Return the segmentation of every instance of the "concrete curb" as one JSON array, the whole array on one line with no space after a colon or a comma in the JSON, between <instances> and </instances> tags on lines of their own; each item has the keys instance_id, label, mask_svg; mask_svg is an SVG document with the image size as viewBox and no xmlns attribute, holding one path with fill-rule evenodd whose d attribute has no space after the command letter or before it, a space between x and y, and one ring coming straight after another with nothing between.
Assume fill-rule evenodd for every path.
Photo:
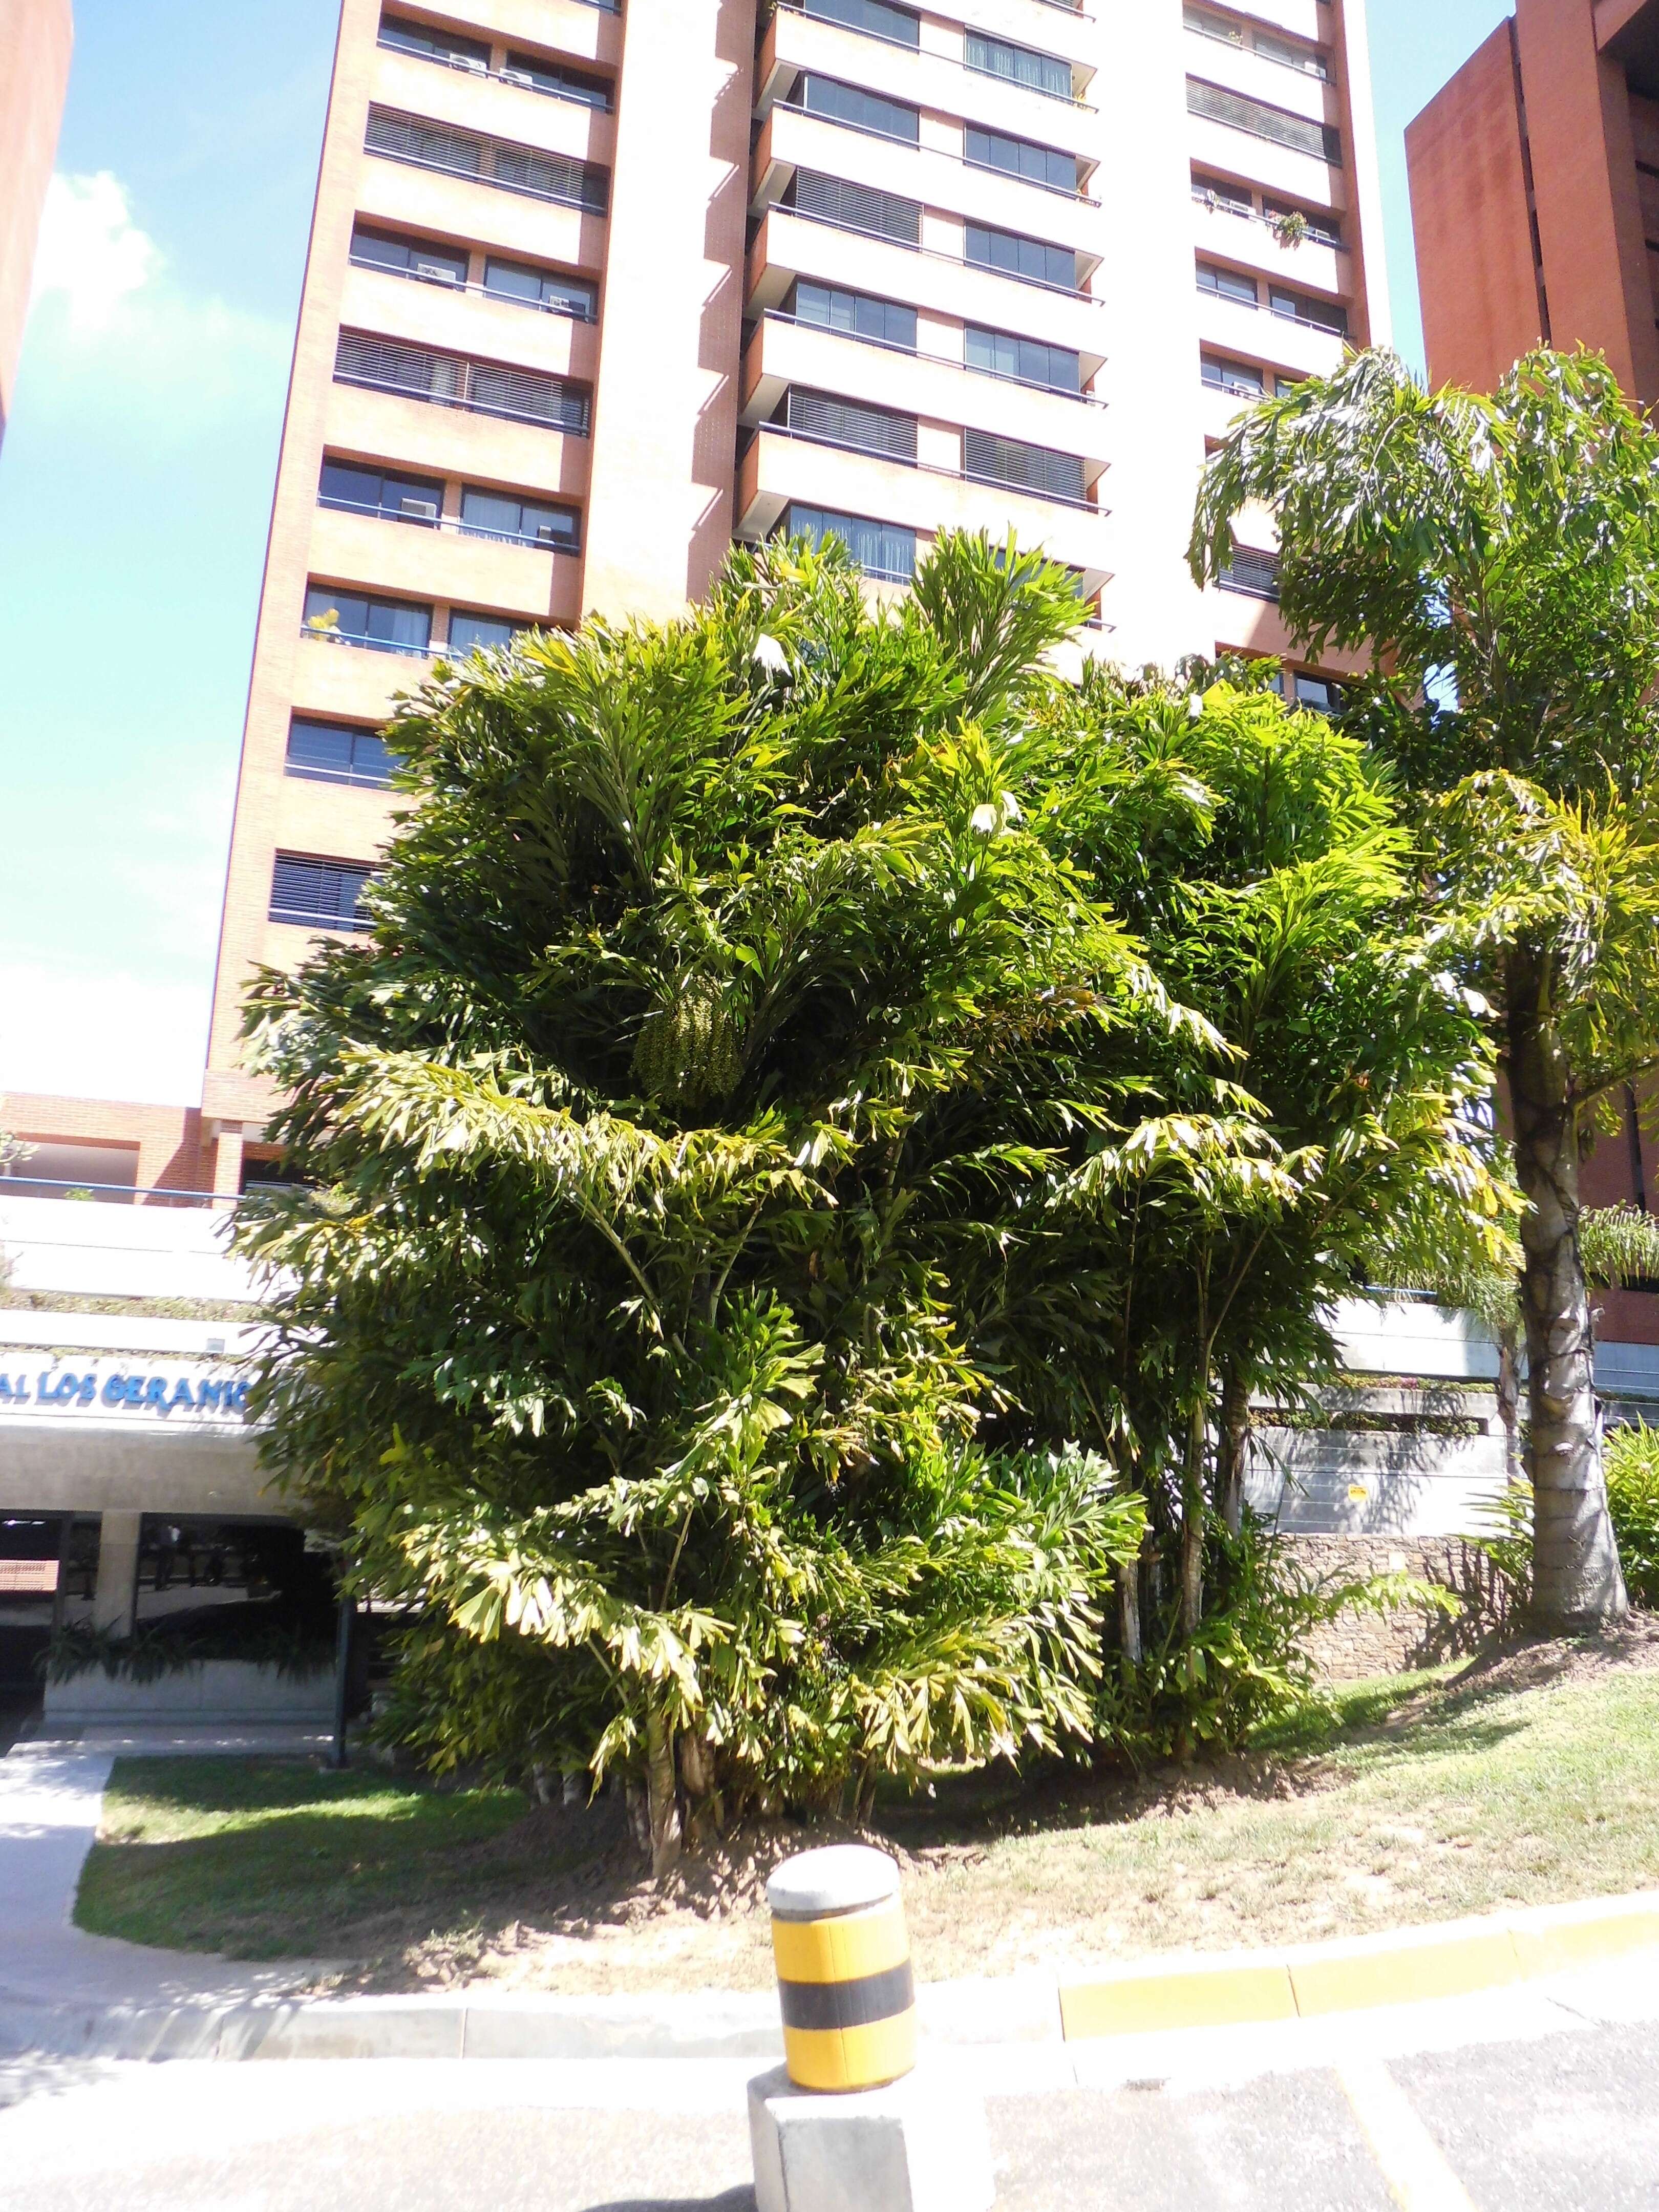
<instances>
[{"instance_id":1,"label":"concrete curb","mask_svg":"<svg viewBox=\"0 0 1659 2212\"><path fill-rule=\"evenodd\" d=\"M1261 2023L1466 1995L1601 1962L1659 1943L1659 1893L1641 1893L1271 1951L1243 1952L1127 1966L1086 1981L1062 1982L1058 1991L1064 2036L1069 2041L1184 2027Z\"/></svg>"},{"instance_id":2,"label":"concrete curb","mask_svg":"<svg viewBox=\"0 0 1659 2212\"><path fill-rule=\"evenodd\" d=\"M1659 1891L1281 1949L1136 1962L1088 1979L1061 1981L1045 1972L923 1985L916 1997L925 2047L1053 2045L1176 2029L1258 2024L1472 1994L1617 1959L1659 1943ZM775 1994L716 1992L685 1996L574 1998L476 1992L467 1996L308 1998L278 1996L128 2005L46 1998L0 1986L0 2053L135 2060L529 2059L556 2061L709 2059L777 2061L783 2048Z\"/></svg>"}]
</instances>

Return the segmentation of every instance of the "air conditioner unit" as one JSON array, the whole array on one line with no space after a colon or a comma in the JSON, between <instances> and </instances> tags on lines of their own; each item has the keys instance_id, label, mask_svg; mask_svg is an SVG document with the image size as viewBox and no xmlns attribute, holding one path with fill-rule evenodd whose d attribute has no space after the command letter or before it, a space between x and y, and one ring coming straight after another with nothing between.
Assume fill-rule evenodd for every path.
<instances>
[{"instance_id":1,"label":"air conditioner unit","mask_svg":"<svg viewBox=\"0 0 1659 2212\"><path fill-rule=\"evenodd\" d=\"M544 523L538 526L535 532L538 543L552 545L561 542L564 534L557 530L555 525Z\"/></svg>"},{"instance_id":2,"label":"air conditioner unit","mask_svg":"<svg viewBox=\"0 0 1659 2212\"><path fill-rule=\"evenodd\" d=\"M502 81L527 88L535 88L535 80L528 72L512 67L504 67L499 74Z\"/></svg>"},{"instance_id":3,"label":"air conditioner unit","mask_svg":"<svg viewBox=\"0 0 1659 2212\"><path fill-rule=\"evenodd\" d=\"M475 57L455 55L451 58L453 65L477 74L489 75L489 64L487 61Z\"/></svg>"},{"instance_id":4,"label":"air conditioner unit","mask_svg":"<svg viewBox=\"0 0 1659 2212\"><path fill-rule=\"evenodd\" d=\"M452 287L462 280L459 279L453 269L437 264L418 262L415 264L414 274L423 281L441 283Z\"/></svg>"},{"instance_id":5,"label":"air conditioner unit","mask_svg":"<svg viewBox=\"0 0 1659 2212\"><path fill-rule=\"evenodd\" d=\"M435 501L404 497L399 502L399 513L407 518L434 522L440 518L440 506Z\"/></svg>"}]
</instances>

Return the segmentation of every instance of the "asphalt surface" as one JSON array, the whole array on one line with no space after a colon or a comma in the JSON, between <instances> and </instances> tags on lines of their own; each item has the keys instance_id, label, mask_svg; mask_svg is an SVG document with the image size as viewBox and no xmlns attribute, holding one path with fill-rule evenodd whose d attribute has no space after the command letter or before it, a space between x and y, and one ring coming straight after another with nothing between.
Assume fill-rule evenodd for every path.
<instances>
[{"instance_id":1,"label":"asphalt surface","mask_svg":"<svg viewBox=\"0 0 1659 2212\"><path fill-rule=\"evenodd\" d=\"M740 2071L729 2066L574 2067L524 2061L128 2064L29 2061L0 2067L0 2205L43 2212L330 2212L358 2204L397 2212L753 2212ZM988 2100L1003 2212L1385 2212L1403 2204L1412 2212L1659 2212L1659 2024L1635 2016L1556 2033L1391 2056L1278 2069L1230 2081L1152 2075L1133 2085L1042 2089Z\"/></svg>"}]
</instances>

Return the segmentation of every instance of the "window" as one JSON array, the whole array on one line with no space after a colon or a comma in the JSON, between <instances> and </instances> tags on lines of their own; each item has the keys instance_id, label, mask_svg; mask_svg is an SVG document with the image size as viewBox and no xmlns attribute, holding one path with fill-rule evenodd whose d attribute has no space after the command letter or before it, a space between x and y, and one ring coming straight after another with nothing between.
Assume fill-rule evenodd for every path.
<instances>
[{"instance_id":1,"label":"window","mask_svg":"<svg viewBox=\"0 0 1659 2212\"><path fill-rule=\"evenodd\" d=\"M450 617L447 653L449 659L459 659L478 650L488 651L510 645L532 626L505 617L453 610Z\"/></svg>"},{"instance_id":2,"label":"window","mask_svg":"<svg viewBox=\"0 0 1659 2212\"><path fill-rule=\"evenodd\" d=\"M963 473L974 480L1029 491L1045 496L1081 502L1085 495L1084 462L1080 458L969 428L963 432Z\"/></svg>"},{"instance_id":3,"label":"window","mask_svg":"<svg viewBox=\"0 0 1659 2212\"><path fill-rule=\"evenodd\" d=\"M290 777L380 788L387 785L397 758L377 732L354 726L296 718L290 723L284 771Z\"/></svg>"},{"instance_id":4,"label":"window","mask_svg":"<svg viewBox=\"0 0 1659 2212\"><path fill-rule=\"evenodd\" d=\"M793 389L786 396L783 414L788 428L798 434L817 440L911 463L916 459L917 425L914 416L809 390Z\"/></svg>"},{"instance_id":5,"label":"window","mask_svg":"<svg viewBox=\"0 0 1659 2212\"><path fill-rule=\"evenodd\" d=\"M964 359L968 367L996 375L1056 391L1075 393L1081 390L1080 356L1074 351L1012 334L969 325L964 331Z\"/></svg>"},{"instance_id":6,"label":"window","mask_svg":"<svg viewBox=\"0 0 1659 2212\"><path fill-rule=\"evenodd\" d=\"M321 472L318 502L325 507L374 514L435 528L442 514L443 482L388 473L372 465L325 459Z\"/></svg>"},{"instance_id":7,"label":"window","mask_svg":"<svg viewBox=\"0 0 1659 2212\"><path fill-rule=\"evenodd\" d=\"M1206 355L1201 357L1201 378L1204 384L1231 392L1258 398L1265 395L1267 386L1267 380L1261 368Z\"/></svg>"},{"instance_id":8,"label":"window","mask_svg":"<svg viewBox=\"0 0 1659 2212\"><path fill-rule=\"evenodd\" d=\"M1254 277L1200 261L1196 267L1197 287L1200 290L1255 309L1260 303L1257 283Z\"/></svg>"},{"instance_id":9,"label":"window","mask_svg":"<svg viewBox=\"0 0 1659 2212\"><path fill-rule=\"evenodd\" d=\"M1191 113L1285 146L1338 167L1343 163L1340 129L1283 110L1253 98L1189 77L1187 82L1188 106Z\"/></svg>"},{"instance_id":10,"label":"window","mask_svg":"<svg viewBox=\"0 0 1659 2212\"><path fill-rule=\"evenodd\" d=\"M1183 21L1186 29L1243 51L1252 50L1261 58L1326 79L1329 74L1326 58L1316 46L1255 25L1217 14L1202 6L1189 4L1183 7Z\"/></svg>"},{"instance_id":11,"label":"window","mask_svg":"<svg viewBox=\"0 0 1659 2212\"><path fill-rule=\"evenodd\" d=\"M338 592L326 586L312 584L306 594L304 621L307 633L347 644L398 653L425 655L429 650L432 618L431 606Z\"/></svg>"},{"instance_id":12,"label":"window","mask_svg":"<svg viewBox=\"0 0 1659 2212\"><path fill-rule=\"evenodd\" d=\"M278 853L275 860L269 917L274 922L337 928L365 930L374 927L372 919L361 911L362 895L376 872L366 863Z\"/></svg>"},{"instance_id":13,"label":"window","mask_svg":"<svg viewBox=\"0 0 1659 2212\"><path fill-rule=\"evenodd\" d=\"M387 15L381 17L379 35L380 46L432 60L481 71L488 71L491 51L488 44L452 32Z\"/></svg>"},{"instance_id":14,"label":"window","mask_svg":"<svg viewBox=\"0 0 1659 2212\"><path fill-rule=\"evenodd\" d=\"M804 108L808 113L913 144L919 142L919 110L908 103L895 100L859 87L815 74L802 75L789 97L789 103Z\"/></svg>"},{"instance_id":15,"label":"window","mask_svg":"<svg viewBox=\"0 0 1659 2212\"><path fill-rule=\"evenodd\" d=\"M969 125L966 127L964 149L966 161L972 165L994 169L1044 186L1076 196L1079 190L1078 156L1036 143L998 133Z\"/></svg>"},{"instance_id":16,"label":"window","mask_svg":"<svg viewBox=\"0 0 1659 2212\"><path fill-rule=\"evenodd\" d=\"M1306 228L1306 236L1310 240L1333 247L1340 247L1341 244L1340 223L1337 216L1329 211L1313 210L1263 198L1262 214L1270 222L1281 221L1291 216L1299 216Z\"/></svg>"},{"instance_id":17,"label":"window","mask_svg":"<svg viewBox=\"0 0 1659 2212\"><path fill-rule=\"evenodd\" d=\"M874 234L911 247L921 244L921 204L902 197L806 170L798 170L784 198L784 204L805 215L843 228Z\"/></svg>"},{"instance_id":18,"label":"window","mask_svg":"<svg viewBox=\"0 0 1659 2212\"><path fill-rule=\"evenodd\" d=\"M1193 197L1204 204L1245 217L1254 216L1255 210L1253 195L1248 188L1194 173L1192 182Z\"/></svg>"},{"instance_id":19,"label":"window","mask_svg":"<svg viewBox=\"0 0 1659 2212\"><path fill-rule=\"evenodd\" d=\"M801 280L796 283L790 296L789 310L799 322L849 333L914 352L917 343L917 313L915 307L870 295Z\"/></svg>"},{"instance_id":20,"label":"window","mask_svg":"<svg viewBox=\"0 0 1659 2212\"><path fill-rule=\"evenodd\" d=\"M965 259L970 264L1030 281L1074 291L1078 289L1077 256L1073 250L969 222L965 228Z\"/></svg>"},{"instance_id":21,"label":"window","mask_svg":"<svg viewBox=\"0 0 1659 2212\"><path fill-rule=\"evenodd\" d=\"M369 108L366 150L397 161L457 175L554 204L604 215L609 204L609 172L605 167L376 106Z\"/></svg>"},{"instance_id":22,"label":"window","mask_svg":"<svg viewBox=\"0 0 1659 2212\"><path fill-rule=\"evenodd\" d=\"M1328 81L1330 74L1326 58L1317 47L1258 27L1253 32L1253 49L1260 58Z\"/></svg>"},{"instance_id":23,"label":"window","mask_svg":"<svg viewBox=\"0 0 1659 2212\"><path fill-rule=\"evenodd\" d=\"M589 398L585 389L558 377L475 361L363 333L342 331L337 346L336 380L435 404L493 414L584 437L589 434Z\"/></svg>"},{"instance_id":24,"label":"window","mask_svg":"<svg viewBox=\"0 0 1659 2212\"><path fill-rule=\"evenodd\" d=\"M1070 62L969 29L965 34L964 62L968 69L999 77L1048 96L1070 100L1073 96L1073 78Z\"/></svg>"},{"instance_id":25,"label":"window","mask_svg":"<svg viewBox=\"0 0 1659 2212\"><path fill-rule=\"evenodd\" d=\"M1275 688L1293 705L1332 715L1341 714L1347 702L1346 688L1339 683L1307 672L1282 669Z\"/></svg>"},{"instance_id":26,"label":"window","mask_svg":"<svg viewBox=\"0 0 1659 2212\"><path fill-rule=\"evenodd\" d=\"M612 105L612 89L607 81L549 59L539 58L510 51L501 75L508 81L544 94L582 104L600 111L609 111Z\"/></svg>"},{"instance_id":27,"label":"window","mask_svg":"<svg viewBox=\"0 0 1659 2212\"><path fill-rule=\"evenodd\" d=\"M1279 599L1279 557L1278 553L1236 544L1229 563L1217 572L1217 581L1221 588L1274 602Z\"/></svg>"},{"instance_id":28,"label":"window","mask_svg":"<svg viewBox=\"0 0 1659 2212\"><path fill-rule=\"evenodd\" d=\"M593 283L542 268L491 257L486 264L483 287L489 295L586 322L597 319L599 288Z\"/></svg>"},{"instance_id":29,"label":"window","mask_svg":"<svg viewBox=\"0 0 1659 2212\"><path fill-rule=\"evenodd\" d=\"M573 553L580 549L580 519L576 510L467 486L462 491L461 516L464 534L507 539Z\"/></svg>"},{"instance_id":30,"label":"window","mask_svg":"<svg viewBox=\"0 0 1659 2212\"><path fill-rule=\"evenodd\" d=\"M866 575L878 580L908 582L915 577L916 542L915 532L876 520L796 504L787 509L782 532L787 538L804 537L816 547L830 538L838 538Z\"/></svg>"},{"instance_id":31,"label":"window","mask_svg":"<svg viewBox=\"0 0 1659 2212\"><path fill-rule=\"evenodd\" d=\"M915 49L920 44L920 17L908 9L890 4L890 0L804 0L804 12L809 16L831 21Z\"/></svg>"},{"instance_id":32,"label":"window","mask_svg":"<svg viewBox=\"0 0 1659 2212\"><path fill-rule=\"evenodd\" d=\"M377 269L417 280L458 288L466 285L470 258L464 250L435 245L422 240L399 237L358 225L353 232L350 258L355 264Z\"/></svg>"},{"instance_id":33,"label":"window","mask_svg":"<svg viewBox=\"0 0 1659 2212\"><path fill-rule=\"evenodd\" d=\"M1335 335L1346 337L1347 330L1346 311L1339 304L1270 286L1270 300L1272 313L1301 321Z\"/></svg>"}]
</instances>

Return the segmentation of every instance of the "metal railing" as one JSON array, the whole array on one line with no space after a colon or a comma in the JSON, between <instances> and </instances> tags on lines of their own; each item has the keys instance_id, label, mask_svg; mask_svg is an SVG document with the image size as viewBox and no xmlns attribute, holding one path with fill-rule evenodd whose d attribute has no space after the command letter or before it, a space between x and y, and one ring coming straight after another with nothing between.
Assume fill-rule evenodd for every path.
<instances>
[{"instance_id":1,"label":"metal railing","mask_svg":"<svg viewBox=\"0 0 1659 2212\"><path fill-rule=\"evenodd\" d=\"M964 255L951 255L883 232L774 201L763 211L762 218L775 214L858 236L938 262L958 270L964 269L1042 290L1055 296L1098 307L1105 304L1100 295L969 258Z\"/></svg>"},{"instance_id":2,"label":"metal railing","mask_svg":"<svg viewBox=\"0 0 1659 2212\"><path fill-rule=\"evenodd\" d=\"M405 657L434 659L444 649L429 641L422 646L369 637L343 631L336 627L319 624L313 619L302 620L300 633L302 637L331 644L374 651Z\"/></svg>"},{"instance_id":3,"label":"metal railing","mask_svg":"<svg viewBox=\"0 0 1659 2212\"><path fill-rule=\"evenodd\" d=\"M1252 296L1224 291L1199 281L1196 289L1201 296L1213 298L1249 312L1267 313L1274 319L1346 340L1349 335L1346 319L1340 325L1297 313L1288 312L1269 301L1264 305L1259 295Z\"/></svg>"},{"instance_id":4,"label":"metal railing","mask_svg":"<svg viewBox=\"0 0 1659 2212\"><path fill-rule=\"evenodd\" d=\"M94 1202L115 1203L159 1200L172 1204L200 1206L226 1202L226 1194L167 1187L106 1183L7 1174L0 1176L0 1206L8 1199L46 1195L72 1202L80 1193Z\"/></svg>"},{"instance_id":5,"label":"metal railing","mask_svg":"<svg viewBox=\"0 0 1659 2212\"><path fill-rule=\"evenodd\" d=\"M532 299L483 283L476 283L412 268L401 268L353 252L349 265L369 272L386 275L405 281L416 282L460 294L474 295L535 312L543 312L586 325L598 323L598 311L584 312L561 301Z\"/></svg>"},{"instance_id":6,"label":"metal railing","mask_svg":"<svg viewBox=\"0 0 1659 2212\"><path fill-rule=\"evenodd\" d=\"M1312 66L1256 47L1252 35L1251 43L1246 44L1243 36L1231 37L1224 31L1183 20L1183 28L1188 33L1220 45L1235 52L1246 54L1322 82L1333 84L1335 81L1324 58L1315 52Z\"/></svg>"},{"instance_id":7,"label":"metal railing","mask_svg":"<svg viewBox=\"0 0 1659 2212\"><path fill-rule=\"evenodd\" d=\"M1016 495L1042 505L1064 507L1103 520L1112 511L1085 496L1079 498L1044 491L927 462L895 459L890 454L841 442L775 423L767 422L754 426L750 437L743 445L740 459L760 435L769 435L843 452L947 480Z\"/></svg>"},{"instance_id":8,"label":"metal railing","mask_svg":"<svg viewBox=\"0 0 1659 2212\"><path fill-rule=\"evenodd\" d=\"M483 413L581 437L590 434L590 404L586 387L550 374L508 368L349 330L339 332L334 374L337 381L440 405Z\"/></svg>"},{"instance_id":9,"label":"metal railing","mask_svg":"<svg viewBox=\"0 0 1659 2212\"><path fill-rule=\"evenodd\" d=\"M514 545L524 550L580 556L580 541L498 530L468 522L462 517L441 514L433 517L319 495L318 506L333 511L355 514L430 531Z\"/></svg>"},{"instance_id":10,"label":"metal railing","mask_svg":"<svg viewBox=\"0 0 1659 2212\"><path fill-rule=\"evenodd\" d=\"M1070 190L1012 171L994 163L975 161L964 154L955 154L944 148L924 145L917 139L853 121L846 118L787 98L775 102L775 108L867 137L922 156L953 162L957 166L1043 191L1072 204L1094 209L1102 204L1079 188Z\"/></svg>"},{"instance_id":11,"label":"metal railing","mask_svg":"<svg viewBox=\"0 0 1659 2212\"><path fill-rule=\"evenodd\" d=\"M904 357L939 365L1009 384L1018 388L1103 408L1109 403L1091 392L1061 387L988 368L957 356L945 356L919 346L910 346L831 325L823 324L776 309L763 310L762 322L776 322L894 353Z\"/></svg>"},{"instance_id":12,"label":"metal railing","mask_svg":"<svg viewBox=\"0 0 1659 2212\"><path fill-rule=\"evenodd\" d=\"M388 38L383 28L376 41L380 49L472 76L509 85L588 108L592 112L612 113L615 105L608 94L598 99L573 89L538 83L528 74L514 69L511 64L501 69L458 55L434 53L401 44L394 38ZM599 0L589 0L589 4L599 5Z\"/></svg>"},{"instance_id":13,"label":"metal railing","mask_svg":"<svg viewBox=\"0 0 1659 2212\"><path fill-rule=\"evenodd\" d=\"M599 216L608 214L610 172L602 167L439 121L375 106L369 110L364 151L382 158Z\"/></svg>"}]
</instances>

